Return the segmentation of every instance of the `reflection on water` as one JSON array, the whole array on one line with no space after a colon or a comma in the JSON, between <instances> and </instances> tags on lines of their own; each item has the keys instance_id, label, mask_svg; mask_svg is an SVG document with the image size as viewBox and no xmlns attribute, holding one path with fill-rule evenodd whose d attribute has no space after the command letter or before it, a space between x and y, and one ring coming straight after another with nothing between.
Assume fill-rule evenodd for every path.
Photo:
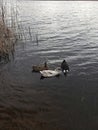
<instances>
[{"instance_id":1,"label":"reflection on water","mask_svg":"<svg viewBox=\"0 0 98 130\"><path fill-rule=\"evenodd\" d=\"M38 33L39 45L37 46L30 42L25 43L16 45L15 60L4 66L0 66L0 129L3 130L13 129L14 130L22 129L35 130L39 129L46 130L62 130L69 129L71 130L98 129L97 121L98 105L97 99L98 97L98 89L97 85L98 73L98 52L97 54L98 46L98 18L97 14L98 10L98 2L62 2L58 1L50 2L23 1L19 3L22 5L21 13L20 11L23 20L27 20L28 22L24 23L24 27L30 26L33 30L33 31ZM60 65L63 59L66 59L70 67L70 71L66 77L62 75L58 78L52 78L40 80L40 73L32 73L32 65L35 64L43 63L44 61L48 61L49 67L54 69Z\"/></svg>"}]
</instances>

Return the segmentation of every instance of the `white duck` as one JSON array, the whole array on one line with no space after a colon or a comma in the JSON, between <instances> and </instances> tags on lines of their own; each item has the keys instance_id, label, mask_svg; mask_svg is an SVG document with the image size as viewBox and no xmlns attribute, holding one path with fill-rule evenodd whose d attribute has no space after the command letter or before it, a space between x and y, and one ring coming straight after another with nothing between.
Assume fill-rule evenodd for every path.
<instances>
[{"instance_id":1,"label":"white duck","mask_svg":"<svg viewBox=\"0 0 98 130\"><path fill-rule=\"evenodd\" d=\"M46 70L40 71L41 75L42 78L46 78L58 76L62 73L61 67L60 69L59 67L54 70Z\"/></svg>"}]
</instances>

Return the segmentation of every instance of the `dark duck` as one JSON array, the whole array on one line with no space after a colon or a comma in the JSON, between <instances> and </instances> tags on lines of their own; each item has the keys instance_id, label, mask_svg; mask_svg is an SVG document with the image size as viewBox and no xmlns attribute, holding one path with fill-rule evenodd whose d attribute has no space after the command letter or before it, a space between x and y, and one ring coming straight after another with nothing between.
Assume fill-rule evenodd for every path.
<instances>
[{"instance_id":1,"label":"dark duck","mask_svg":"<svg viewBox=\"0 0 98 130\"><path fill-rule=\"evenodd\" d=\"M66 74L69 70L69 66L65 60L63 60L63 62L61 64L61 68L63 73L66 75Z\"/></svg>"}]
</instances>

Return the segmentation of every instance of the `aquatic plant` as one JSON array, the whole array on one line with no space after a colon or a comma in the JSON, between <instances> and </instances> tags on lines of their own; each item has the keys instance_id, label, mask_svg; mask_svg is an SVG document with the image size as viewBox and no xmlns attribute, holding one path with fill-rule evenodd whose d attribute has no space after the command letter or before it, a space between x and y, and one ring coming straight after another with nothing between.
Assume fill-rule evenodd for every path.
<instances>
[{"instance_id":1,"label":"aquatic plant","mask_svg":"<svg viewBox=\"0 0 98 130\"><path fill-rule=\"evenodd\" d=\"M18 40L23 41L21 42L25 42L29 41L37 44L36 45L40 44L39 43L38 38L38 34L35 34L33 37L34 32L33 32L31 27L29 25L27 30L24 25L23 27L23 24L25 24L25 21L21 21L19 14L20 12L18 11L20 11L17 3L20 2L16 0L10 1L12 0L1 0L0 5L0 64L3 60L4 63L5 61L8 62L10 60L11 56L15 56L14 55L15 48L14 48L17 41ZM28 30L27 32L25 31Z\"/></svg>"},{"instance_id":2,"label":"aquatic plant","mask_svg":"<svg viewBox=\"0 0 98 130\"><path fill-rule=\"evenodd\" d=\"M15 23L11 22L11 27L10 25L9 27L7 23L9 22L10 23L8 20L9 20L7 16L6 9L7 11L6 6L6 5L3 0L2 1L0 5L0 62L3 61L7 61L7 63L10 59L10 55L13 55L14 53L14 47L16 40L15 31L13 29L13 25L15 25Z\"/></svg>"}]
</instances>

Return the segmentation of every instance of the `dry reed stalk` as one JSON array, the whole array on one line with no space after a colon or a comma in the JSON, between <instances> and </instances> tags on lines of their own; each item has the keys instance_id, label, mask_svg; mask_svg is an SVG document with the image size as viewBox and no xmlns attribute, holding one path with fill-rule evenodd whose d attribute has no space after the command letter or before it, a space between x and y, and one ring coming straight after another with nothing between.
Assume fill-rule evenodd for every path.
<instances>
[{"instance_id":1,"label":"dry reed stalk","mask_svg":"<svg viewBox=\"0 0 98 130\"><path fill-rule=\"evenodd\" d=\"M7 27L6 27L5 23L4 25L2 21L0 21L0 61L1 59L5 60L9 60L9 58L10 52L14 51L14 45L13 47L14 43L14 39L13 41L14 37L14 36L11 30Z\"/></svg>"},{"instance_id":2,"label":"dry reed stalk","mask_svg":"<svg viewBox=\"0 0 98 130\"><path fill-rule=\"evenodd\" d=\"M8 60L11 53L12 57L14 54L14 46L16 41L19 40L23 40L21 41L25 40L25 43L28 39L29 40L34 43L35 42L36 42L38 46L39 43L38 34L35 35L35 40L34 42L34 37L32 35L32 31L30 27L28 27L28 31L26 34L24 30L25 29L19 21L19 17L18 6L17 4L16 5L14 8L13 4L11 5L9 11L10 9L10 21L8 20L7 11L6 13L7 8L3 2L5 1L1 0L2 1L0 5L0 62L3 59ZM16 3L17 3L17 0L16 1Z\"/></svg>"},{"instance_id":3,"label":"dry reed stalk","mask_svg":"<svg viewBox=\"0 0 98 130\"><path fill-rule=\"evenodd\" d=\"M12 28L10 30L9 27L7 27L5 20L6 22L6 15L5 8L3 4L3 2L1 6L0 4L0 61L3 61L1 60L6 61L7 60L8 62L10 54L14 55L13 54L14 50L15 37L14 33L15 33Z\"/></svg>"}]
</instances>

